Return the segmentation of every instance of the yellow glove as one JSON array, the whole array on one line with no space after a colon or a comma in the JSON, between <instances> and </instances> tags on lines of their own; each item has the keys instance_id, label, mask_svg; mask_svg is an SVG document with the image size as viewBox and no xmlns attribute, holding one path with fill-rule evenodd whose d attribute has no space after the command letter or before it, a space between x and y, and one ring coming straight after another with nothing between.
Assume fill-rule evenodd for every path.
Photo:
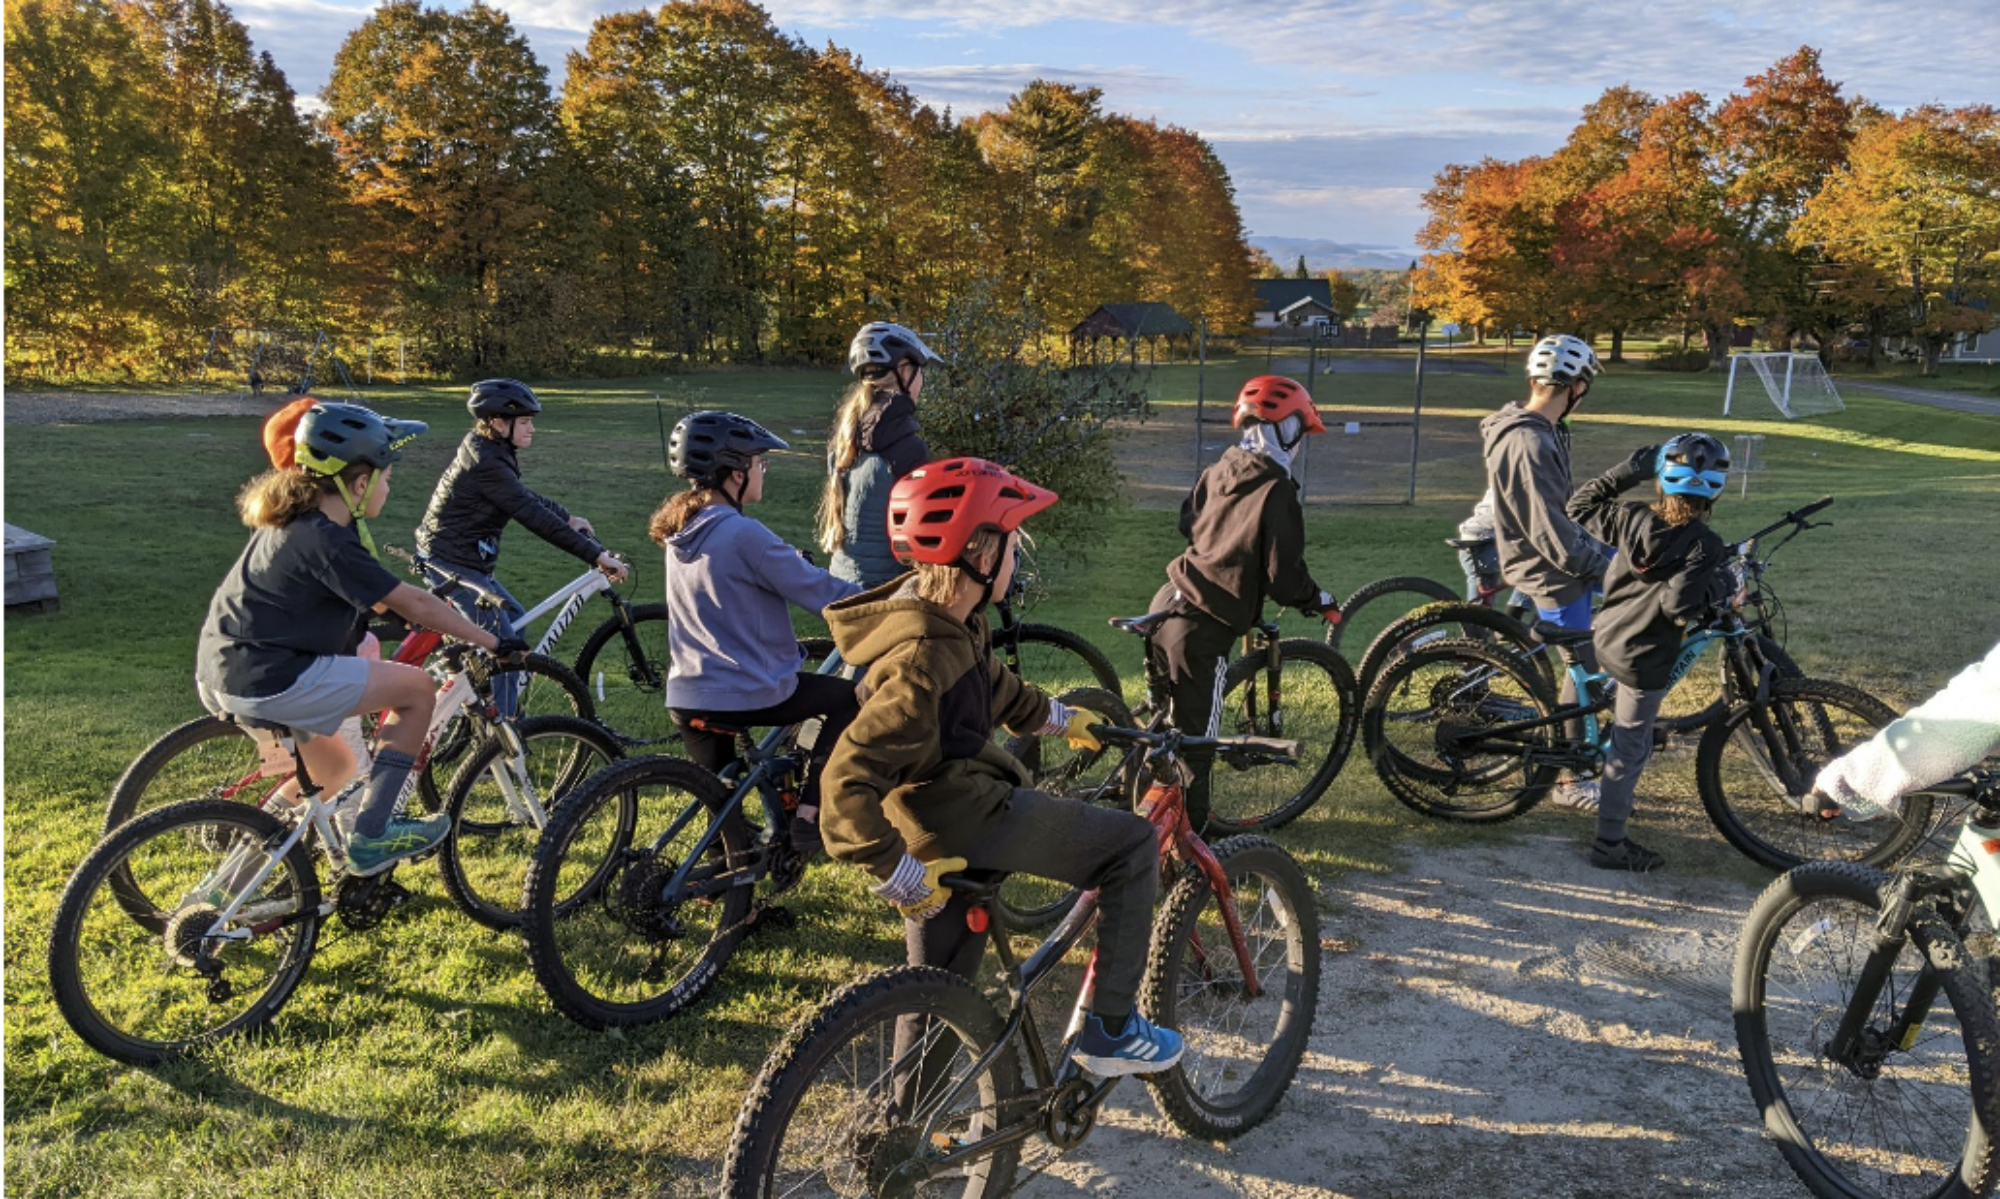
<instances>
[{"instance_id":1,"label":"yellow glove","mask_svg":"<svg viewBox=\"0 0 2000 1199\"><path fill-rule=\"evenodd\" d=\"M1081 709L1072 709L1063 734L1071 750L1095 752L1103 748L1101 741L1090 729L1091 724L1104 723L1103 718L1097 714Z\"/></svg>"},{"instance_id":2,"label":"yellow glove","mask_svg":"<svg viewBox=\"0 0 2000 1199\"><path fill-rule=\"evenodd\" d=\"M942 911L951 898L951 891L938 881L943 875L966 870L968 863L964 858L950 857L923 864L920 879L904 880L894 879L875 889L891 902L906 919L922 922L930 920Z\"/></svg>"}]
</instances>

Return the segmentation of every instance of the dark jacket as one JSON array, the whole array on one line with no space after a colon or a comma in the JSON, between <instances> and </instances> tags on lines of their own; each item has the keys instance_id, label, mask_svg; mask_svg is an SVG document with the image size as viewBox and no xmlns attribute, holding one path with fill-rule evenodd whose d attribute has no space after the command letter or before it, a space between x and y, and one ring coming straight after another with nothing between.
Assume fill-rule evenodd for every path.
<instances>
[{"instance_id":1,"label":"dark jacket","mask_svg":"<svg viewBox=\"0 0 2000 1199\"><path fill-rule=\"evenodd\" d=\"M1563 607L1581 598L1605 570L1607 549L1565 513L1571 490L1570 461L1552 422L1514 402L1487 417L1480 424L1487 477L1494 494L1494 535L1504 581L1544 607Z\"/></svg>"},{"instance_id":2,"label":"dark jacket","mask_svg":"<svg viewBox=\"0 0 2000 1199\"><path fill-rule=\"evenodd\" d=\"M1030 785L1027 770L991 739L996 722L1023 734L1043 727L1050 711L1049 698L992 656L983 612L966 622L913 594L907 577L833 604L825 613L836 646L847 661L865 663L866 700L835 746L822 776L821 833L830 856L861 865L886 882L906 853L927 861L981 841L1000 821L1015 788Z\"/></svg>"},{"instance_id":3,"label":"dark jacket","mask_svg":"<svg viewBox=\"0 0 2000 1199\"><path fill-rule=\"evenodd\" d=\"M1566 507L1569 515L1618 551L1607 572L1604 604L1594 619L1594 644L1601 667L1621 684L1651 691L1666 687L1687 626L1699 624L1730 599L1730 576L1724 566L1729 552L1719 536L1702 521L1674 527L1657 516L1645 502L1621 502L1616 497L1652 478L1653 446L1581 486Z\"/></svg>"},{"instance_id":4,"label":"dark jacket","mask_svg":"<svg viewBox=\"0 0 2000 1199\"><path fill-rule=\"evenodd\" d=\"M836 577L872 588L900 575L903 570L890 549L887 528L887 510L891 489L900 478L930 460L930 452L920 433L914 402L907 394L896 393L873 404L861 417L857 431L858 456L851 467L837 473L844 496L844 544L831 553L828 570Z\"/></svg>"},{"instance_id":5,"label":"dark jacket","mask_svg":"<svg viewBox=\"0 0 2000 1199\"><path fill-rule=\"evenodd\" d=\"M492 574L497 563L502 533L510 520L516 520L546 541L590 564L604 551L597 541L568 525L569 513L563 506L530 490L522 481L514 445L485 437L476 432L468 433L438 483L416 537L419 549L434 559Z\"/></svg>"},{"instance_id":6,"label":"dark jacket","mask_svg":"<svg viewBox=\"0 0 2000 1199\"><path fill-rule=\"evenodd\" d=\"M1190 547L1167 566L1167 577L1188 602L1237 633L1244 633L1260 619L1266 598L1286 607L1305 609L1315 604L1321 591L1306 565L1303 509L1290 474L1274 461L1239 447L1232 447L1203 472L1181 508L1180 530Z\"/></svg>"}]
</instances>

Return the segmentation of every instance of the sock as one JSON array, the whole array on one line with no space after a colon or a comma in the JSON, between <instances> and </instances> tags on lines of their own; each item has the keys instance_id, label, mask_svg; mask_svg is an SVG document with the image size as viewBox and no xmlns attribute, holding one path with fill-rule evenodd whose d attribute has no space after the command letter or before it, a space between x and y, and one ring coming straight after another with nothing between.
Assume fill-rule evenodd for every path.
<instances>
[{"instance_id":1,"label":"sock","mask_svg":"<svg viewBox=\"0 0 2000 1199\"><path fill-rule=\"evenodd\" d=\"M1127 1025L1129 1013L1122 1013L1114 1016L1106 1014L1100 1011L1093 1012L1109 1035L1116 1037L1123 1035Z\"/></svg>"},{"instance_id":2,"label":"sock","mask_svg":"<svg viewBox=\"0 0 2000 1199\"><path fill-rule=\"evenodd\" d=\"M373 839L384 836L397 799L415 764L412 755L391 749L384 749L376 753L364 791L354 830L361 835Z\"/></svg>"}]
</instances>

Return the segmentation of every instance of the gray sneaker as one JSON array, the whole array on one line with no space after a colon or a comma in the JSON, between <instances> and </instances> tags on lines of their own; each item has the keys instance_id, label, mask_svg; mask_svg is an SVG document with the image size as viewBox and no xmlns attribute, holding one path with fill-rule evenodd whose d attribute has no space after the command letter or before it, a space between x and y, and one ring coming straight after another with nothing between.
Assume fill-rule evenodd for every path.
<instances>
[{"instance_id":1,"label":"gray sneaker","mask_svg":"<svg viewBox=\"0 0 2000 1199\"><path fill-rule=\"evenodd\" d=\"M1595 840L1589 855L1589 861L1595 868L1646 873L1661 867L1665 860L1663 855L1643 847L1628 837L1615 842L1607 842L1600 838Z\"/></svg>"},{"instance_id":2,"label":"gray sneaker","mask_svg":"<svg viewBox=\"0 0 2000 1199\"><path fill-rule=\"evenodd\" d=\"M350 873L363 877L374 875L405 859L432 849L444 840L451 830L451 818L443 813L417 819L393 819L389 821L382 836L378 838L367 837L357 831L348 838L347 851Z\"/></svg>"},{"instance_id":3,"label":"gray sneaker","mask_svg":"<svg viewBox=\"0 0 2000 1199\"><path fill-rule=\"evenodd\" d=\"M1596 811L1600 805L1601 791L1599 781L1592 779L1571 779L1557 783L1551 794L1550 802L1555 806L1582 811Z\"/></svg>"}]
</instances>

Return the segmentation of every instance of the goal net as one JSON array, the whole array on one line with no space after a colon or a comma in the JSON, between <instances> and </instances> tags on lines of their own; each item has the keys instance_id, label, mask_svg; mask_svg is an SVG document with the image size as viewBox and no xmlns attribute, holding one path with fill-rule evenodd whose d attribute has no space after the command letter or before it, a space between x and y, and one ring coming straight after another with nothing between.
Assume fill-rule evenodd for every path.
<instances>
[{"instance_id":1,"label":"goal net","mask_svg":"<svg viewBox=\"0 0 2000 1199\"><path fill-rule=\"evenodd\" d=\"M1833 382L1816 355L1784 352L1755 352L1732 355L1723 415L1731 414L1734 391L1739 383L1739 376L1754 374L1756 383L1781 415L1789 420L1844 411L1844 405ZM1754 394L1755 387L1744 378L1745 395Z\"/></svg>"}]
</instances>

